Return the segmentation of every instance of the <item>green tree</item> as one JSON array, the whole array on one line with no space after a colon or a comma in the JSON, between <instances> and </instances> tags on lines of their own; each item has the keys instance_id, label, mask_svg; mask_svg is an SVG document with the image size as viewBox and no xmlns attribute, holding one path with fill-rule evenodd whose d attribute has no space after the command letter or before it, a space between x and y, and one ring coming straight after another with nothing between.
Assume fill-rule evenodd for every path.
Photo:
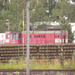
<instances>
[{"instance_id":1,"label":"green tree","mask_svg":"<svg viewBox=\"0 0 75 75\"><path fill-rule=\"evenodd\" d=\"M74 5L67 4L67 0L62 0L60 3L60 0L59 1L58 3L55 3L55 0L49 0L48 4L46 0L30 0L30 9L29 7L30 11L30 21L33 25L34 22L52 21L50 20L55 21L56 20L56 16L58 16L58 15L62 17L65 16L67 16L69 19L70 20L73 22L75 21L75 11L74 13L75 8ZM3 0L0 0L0 20L1 24L0 27L4 27L5 28L5 31L7 29L5 24L6 23L6 19L9 19L10 23L10 30L18 30L18 29L20 22L21 20L22 22L22 15L23 11L22 11L24 8L25 20L24 19L26 25L26 1L24 0L11 0L10 4L8 0L7 1L5 0L6 1L4 7L3 4ZM51 11L50 12L51 17L49 17L47 12L45 11L47 10ZM0 30L1 31L3 32L4 30Z\"/></svg>"},{"instance_id":2,"label":"green tree","mask_svg":"<svg viewBox=\"0 0 75 75\"><path fill-rule=\"evenodd\" d=\"M19 25L18 30L21 31L23 30L23 21L21 20ZM24 25L24 30L26 30L26 25Z\"/></svg>"},{"instance_id":3,"label":"green tree","mask_svg":"<svg viewBox=\"0 0 75 75\"><path fill-rule=\"evenodd\" d=\"M26 2L24 0L22 1L21 0L11 0L11 3L9 3L7 0L2 10L0 12L1 16L0 16L0 20L3 20L6 23L6 19L9 19L10 22L10 30L18 30L18 28L17 27L19 27L19 23L22 20L22 13L23 13L23 9L26 9ZM25 10L25 13L26 13L26 10ZM26 14L25 15L26 15ZM26 20L25 21L26 21Z\"/></svg>"},{"instance_id":4,"label":"green tree","mask_svg":"<svg viewBox=\"0 0 75 75\"><path fill-rule=\"evenodd\" d=\"M56 16L58 16L58 15L62 17L65 16L69 17L67 18L71 20L71 22L74 22L75 20L75 14L74 9L75 11L75 5L73 5L66 2L69 0L62 0L62 2L58 2L56 5L56 6L52 11L52 17L54 22L56 20Z\"/></svg>"},{"instance_id":5,"label":"green tree","mask_svg":"<svg viewBox=\"0 0 75 75\"><path fill-rule=\"evenodd\" d=\"M65 21L64 19L61 20L63 21L62 26L63 30L67 30L68 32L68 42L71 43L72 43L72 42L74 39L74 31L73 34L71 30L71 26L68 21L69 20ZM61 25L60 24L60 26L61 26Z\"/></svg>"},{"instance_id":6,"label":"green tree","mask_svg":"<svg viewBox=\"0 0 75 75\"><path fill-rule=\"evenodd\" d=\"M55 8L56 4L56 1L54 0L48 0L47 7L48 5L49 11L49 15L52 15L52 9Z\"/></svg>"},{"instance_id":7,"label":"green tree","mask_svg":"<svg viewBox=\"0 0 75 75\"><path fill-rule=\"evenodd\" d=\"M62 2L59 3L58 1L58 3L57 6L52 10L52 18L53 18L53 21L59 21L60 22L61 20L63 21L63 28L64 30L68 30L68 40L69 40L69 42L72 42L74 38L73 37L74 37L74 33L72 33L72 31L71 31L71 26L69 25L69 22L73 21L73 19L72 19L74 15L74 9L75 9L75 7L73 7L74 5L71 5L67 3L68 0L65 1L65 0L62 0ZM67 21L64 21L63 17L65 16L68 17L68 20ZM60 16L62 18L59 20L56 19L56 16ZM61 27L61 24L60 27ZM64 23L64 22L66 22ZM73 7L73 8L72 7Z\"/></svg>"},{"instance_id":8,"label":"green tree","mask_svg":"<svg viewBox=\"0 0 75 75\"><path fill-rule=\"evenodd\" d=\"M0 0L0 10L2 10L3 6L3 0Z\"/></svg>"},{"instance_id":9,"label":"green tree","mask_svg":"<svg viewBox=\"0 0 75 75\"><path fill-rule=\"evenodd\" d=\"M49 8L44 5L47 3L46 0L38 0L38 3L35 3L35 6L33 3L36 1L34 0L35 1L31 3L32 9L30 12L31 13L30 16L31 18L30 19L31 23L44 21L48 21L49 19L48 15L46 15L46 10ZM33 9L34 9L34 10L33 11Z\"/></svg>"}]
</instances>

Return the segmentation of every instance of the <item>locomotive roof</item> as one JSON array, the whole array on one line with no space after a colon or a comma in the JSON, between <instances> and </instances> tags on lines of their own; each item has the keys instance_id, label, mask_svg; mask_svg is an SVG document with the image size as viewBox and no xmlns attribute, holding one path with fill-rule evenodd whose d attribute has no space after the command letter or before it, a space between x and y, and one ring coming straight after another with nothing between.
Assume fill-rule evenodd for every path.
<instances>
[{"instance_id":1,"label":"locomotive roof","mask_svg":"<svg viewBox=\"0 0 75 75\"><path fill-rule=\"evenodd\" d=\"M4 33L22 33L22 31L7 31Z\"/></svg>"},{"instance_id":2,"label":"locomotive roof","mask_svg":"<svg viewBox=\"0 0 75 75\"><path fill-rule=\"evenodd\" d=\"M61 30L50 30L52 31L48 30L50 31L30 31L30 33L61 33ZM4 33L23 33L23 31L7 31ZM66 30L62 30L63 33L68 33L68 31ZM27 31L24 31L24 33L27 33Z\"/></svg>"},{"instance_id":3,"label":"locomotive roof","mask_svg":"<svg viewBox=\"0 0 75 75\"><path fill-rule=\"evenodd\" d=\"M55 31L51 30L53 31L30 31L30 33L61 33L61 30L53 30ZM68 31L66 30L62 30L63 33L68 33ZM24 33L27 33L27 31L24 31ZM23 33L23 32L22 31L22 33Z\"/></svg>"}]
</instances>

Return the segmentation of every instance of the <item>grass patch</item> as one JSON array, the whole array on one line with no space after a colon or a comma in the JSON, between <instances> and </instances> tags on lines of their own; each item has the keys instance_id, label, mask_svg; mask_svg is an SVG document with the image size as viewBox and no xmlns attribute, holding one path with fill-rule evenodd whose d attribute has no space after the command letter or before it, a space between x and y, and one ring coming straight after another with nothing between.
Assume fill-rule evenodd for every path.
<instances>
[{"instance_id":1,"label":"grass patch","mask_svg":"<svg viewBox=\"0 0 75 75\"><path fill-rule=\"evenodd\" d=\"M71 59L73 60L64 60L64 65L63 67L58 59L55 59L50 62L46 60L42 59L41 59L38 61L34 59L31 59L30 62L30 69L75 69L75 62L74 64L75 60ZM16 60L11 60L13 61L15 62L4 63L0 63L0 69L26 69L27 64L26 63L26 59L20 59L18 62L18 64Z\"/></svg>"}]
</instances>

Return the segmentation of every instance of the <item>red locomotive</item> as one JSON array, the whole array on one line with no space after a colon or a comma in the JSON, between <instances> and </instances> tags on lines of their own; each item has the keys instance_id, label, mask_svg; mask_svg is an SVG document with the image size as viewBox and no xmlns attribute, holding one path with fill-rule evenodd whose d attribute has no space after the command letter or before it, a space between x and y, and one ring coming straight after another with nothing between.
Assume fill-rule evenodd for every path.
<instances>
[{"instance_id":1,"label":"red locomotive","mask_svg":"<svg viewBox=\"0 0 75 75\"><path fill-rule=\"evenodd\" d=\"M50 31L30 31L30 44L44 44L57 43L61 43L61 30L52 30ZM23 44L23 33L20 31L6 31L6 37L5 44ZM68 43L68 34L67 30L63 30L62 36L63 42L64 43ZM26 44L26 37L27 39L26 34L26 30L24 33L24 44Z\"/></svg>"}]
</instances>

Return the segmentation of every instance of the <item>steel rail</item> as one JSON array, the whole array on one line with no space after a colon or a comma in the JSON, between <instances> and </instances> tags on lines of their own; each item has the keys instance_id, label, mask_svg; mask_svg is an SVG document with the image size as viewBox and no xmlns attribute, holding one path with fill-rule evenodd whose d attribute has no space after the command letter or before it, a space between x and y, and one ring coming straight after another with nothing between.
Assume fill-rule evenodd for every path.
<instances>
[{"instance_id":1,"label":"steel rail","mask_svg":"<svg viewBox=\"0 0 75 75\"><path fill-rule=\"evenodd\" d=\"M30 71L41 71L39 72L46 71L65 71L63 72L68 71L74 71L75 73L75 69L30 69ZM15 71L22 72L26 72L26 69L0 69L0 72L17 72Z\"/></svg>"},{"instance_id":2,"label":"steel rail","mask_svg":"<svg viewBox=\"0 0 75 75\"><path fill-rule=\"evenodd\" d=\"M30 69L30 74L28 75L62 75L60 74L65 75L63 74L68 75L75 75L75 69L35 69L37 70L33 69ZM25 69L0 69L0 75L27 75L27 70Z\"/></svg>"}]
</instances>

